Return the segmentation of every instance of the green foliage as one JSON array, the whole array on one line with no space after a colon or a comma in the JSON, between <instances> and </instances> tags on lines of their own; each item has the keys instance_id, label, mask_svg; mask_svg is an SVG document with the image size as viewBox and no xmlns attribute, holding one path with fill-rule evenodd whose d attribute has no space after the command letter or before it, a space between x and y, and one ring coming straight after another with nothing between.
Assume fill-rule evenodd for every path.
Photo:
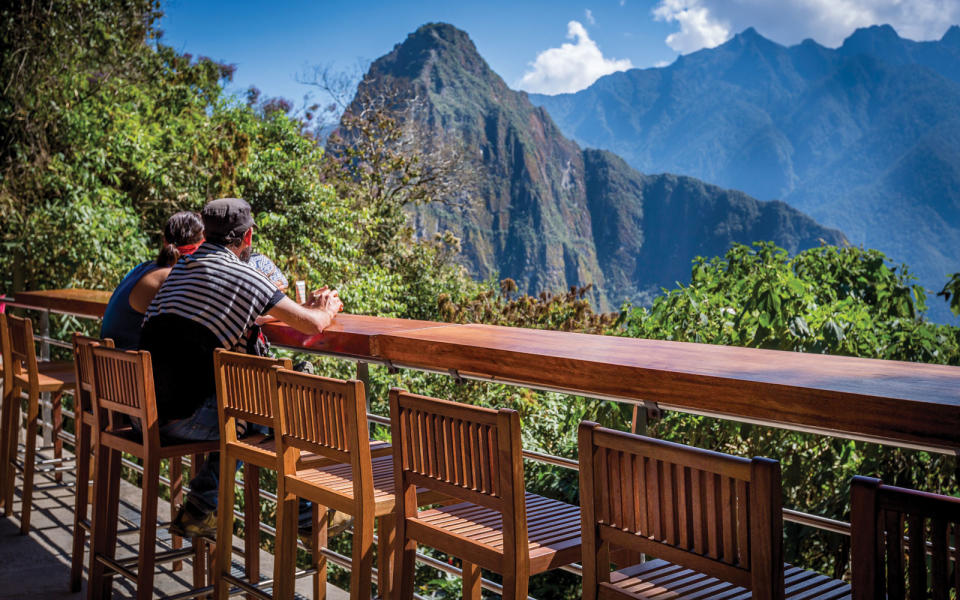
<instances>
[{"instance_id":1,"label":"green foliage","mask_svg":"<svg viewBox=\"0 0 960 600\"><path fill-rule=\"evenodd\" d=\"M938 294L938 296L943 296L949 303L951 311L956 315L960 316L960 273L953 273L950 279L944 287Z\"/></svg>"},{"instance_id":2,"label":"green foliage","mask_svg":"<svg viewBox=\"0 0 960 600\"><path fill-rule=\"evenodd\" d=\"M905 265L892 269L880 251L828 246L804 251L792 258L771 243L756 243L753 248L735 244L723 259L695 259L690 284L666 292L655 300L651 308L635 308L623 314L623 335L651 338L946 364L960 364L960 340L957 328L933 324L919 317L926 307L924 290L915 284Z\"/></svg>"}]
</instances>

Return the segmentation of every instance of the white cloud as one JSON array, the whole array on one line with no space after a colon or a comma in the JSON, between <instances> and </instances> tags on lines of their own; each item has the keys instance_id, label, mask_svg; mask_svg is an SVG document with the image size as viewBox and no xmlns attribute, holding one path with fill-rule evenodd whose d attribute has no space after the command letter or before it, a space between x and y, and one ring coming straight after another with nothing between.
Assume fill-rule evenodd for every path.
<instances>
[{"instance_id":1,"label":"white cloud","mask_svg":"<svg viewBox=\"0 0 960 600\"><path fill-rule=\"evenodd\" d=\"M765 36L782 44L794 44L811 37L823 45L836 47L857 28L878 24L891 24L902 37L919 40L938 39L950 25L960 22L960 2L953 0L780 0L773 2L766 0L660 0L652 12L656 20L678 23L680 30L668 36L665 42L673 49L683 53L718 45L735 33L752 26Z\"/></svg>"},{"instance_id":2,"label":"white cloud","mask_svg":"<svg viewBox=\"0 0 960 600\"><path fill-rule=\"evenodd\" d=\"M592 13L591 9L585 9L585 17L587 21L590 25L595 25L596 23L595 19Z\"/></svg>"},{"instance_id":3,"label":"white cloud","mask_svg":"<svg viewBox=\"0 0 960 600\"><path fill-rule=\"evenodd\" d=\"M619 4L621 7L625 6L626 2L626 0L619 0Z\"/></svg>"},{"instance_id":4,"label":"white cloud","mask_svg":"<svg viewBox=\"0 0 960 600\"><path fill-rule=\"evenodd\" d=\"M583 25L577 21L569 21L567 37L575 43L564 43L558 48L551 48L539 53L534 61L530 63L530 68L517 83L518 88L531 92L553 94L575 92L587 87L604 75L634 67L629 59L618 60L605 58L596 43L589 36Z\"/></svg>"}]
</instances>

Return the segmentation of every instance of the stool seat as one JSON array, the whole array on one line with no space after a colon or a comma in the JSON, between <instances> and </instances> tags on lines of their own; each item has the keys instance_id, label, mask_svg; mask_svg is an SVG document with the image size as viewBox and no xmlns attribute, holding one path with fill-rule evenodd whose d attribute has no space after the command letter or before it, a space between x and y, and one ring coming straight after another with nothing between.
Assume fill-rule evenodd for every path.
<instances>
[{"instance_id":1,"label":"stool seat","mask_svg":"<svg viewBox=\"0 0 960 600\"><path fill-rule=\"evenodd\" d=\"M531 573L537 573L575 562L580 559L580 546L581 520L579 507L526 492L525 496L527 515L528 541ZM491 558L503 553L503 520L501 512L466 502L420 512L407 524L415 538L420 527L441 530L483 545ZM451 539L448 549L444 549L444 543L424 535L421 539L444 553L464 552L464 545Z\"/></svg>"},{"instance_id":2,"label":"stool seat","mask_svg":"<svg viewBox=\"0 0 960 600\"><path fill-rule=\"evenodd\" d=\"M600 583L601 588L609 587L639 600L657 600L668 597L675 600L744 600L752 598L752 593L745 588L660 559L655 559L610 573L610 583ZM851 585L808 570L785 564L784 569L786 598L798 600L838 600L851 598Z\"/></svg>"},{"instance_id":3,"label":"stool seat","mask_svg":"<svg viewBox=\"0 0 960 600\"><path fill-rule=\"evenodd\" d=\"M353 467L344 463L310 469L298 469L295 476L288 476L284 479L288 489L299 496L312 500L316 495L316 491L326 492L322 500L330 507L351 514L355 511ZM375 517L393 512L395 502L394 457L390 455L372 459L374 510ZM445 499L443 495L423 488L418 488L418 501L422 504L431 504Z\"/></svg>"},{"instance_id":4,"label":"stool seat","mask_svg":"<svg viewBox=\"0 0 960 600\"><path fill-rule=\"evenodd\" d=\"M270 462L258 465L267 468L273 468L276 461L276 441L274 435L254 434L239 439L234 443L245 451L260 455ZM326 457L310 452L303 452L298 462L298 468L306 469L323 467L335 463ZM391 445L388 441L370 440L371 455L376 456L387 455L391 453Z\"/></svg>"},{"instance_id":5,"label":"stool seat","mask_svg":"<svg viewBox=\"0 0 960 600\"><path fill-rule=\"evenodd\" d=\"M72 361L59 361L55 362L38 362L38 391L42 393L47 392L53 392L72 391L75 386L76 378ZM14 375L14 379L18 380L25 386L29 386L29 377L27 372Z\"/></svg>"},{"instance_id":6,"label":"stool seat","mask_svg":"<svg viewBox=\"0 0 960 600\"><path fill-rule=\"evenodd\" d=\"M159 458L179 457L194 454L214 452L219 451L219 440L205 441L191 441L175 442L163 439L157 449ZM144 443L142 434L128 425L124 428L101 432L101 440L109 442L110 447L115 448L127 453L137 455L142 454Z\"/></svg>"}]
</instances>

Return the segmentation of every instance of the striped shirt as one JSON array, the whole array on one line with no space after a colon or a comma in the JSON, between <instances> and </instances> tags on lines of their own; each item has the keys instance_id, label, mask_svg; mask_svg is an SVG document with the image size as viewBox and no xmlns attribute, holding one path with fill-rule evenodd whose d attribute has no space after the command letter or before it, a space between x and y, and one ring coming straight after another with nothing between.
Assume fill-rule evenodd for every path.
<instances>
[{"instance_id":1,"label":"striped shirt","mask_svg":"<svg viewBox=\"0 0 960 600\"><path fill-rule=\"evenodd\" d=\"M259 271L252 266L240 260L232 251L221 245L205 242L195 253L179 259L148 308L144 320L144 327L152 319L160 315L176 315L200 324L210 330L226 349L242 349L247 335L256 318L266 313L283 298L284 294Z\"/></svg>"}]
</instances>

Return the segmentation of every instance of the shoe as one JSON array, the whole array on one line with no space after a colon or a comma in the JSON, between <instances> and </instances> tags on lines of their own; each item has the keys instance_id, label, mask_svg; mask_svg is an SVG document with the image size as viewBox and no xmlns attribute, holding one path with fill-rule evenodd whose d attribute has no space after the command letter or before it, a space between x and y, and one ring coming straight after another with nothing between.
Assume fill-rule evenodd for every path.
<instances>
[{"instance_id":1,"label":"shoe","mask_svg":"<svg viewBox=\"0 0 960 600\"><path fill-rule=\"evenodd\" d=\"M215 511L206 511L196 505L188 499L178 510L176 517L170 525L169 530L171 534L189 538L198 537L215 537L217 522Z\"/></svg>"},{"instance_id":2,"label":"shoe","mask_svg":"<svg viewBox=\"0 0 960 600\"><path fill-rule=\"evenodd\" d=\"M330 508L327 515L328 526L327 531L328 539L336 536L342 533L347 529L352 526L353 521L353 517L345 513L336 511ZM312 532L312 524L308 524L298 527L298 535L304 543L309 544Z\"/></svg>"}]
</instances>

